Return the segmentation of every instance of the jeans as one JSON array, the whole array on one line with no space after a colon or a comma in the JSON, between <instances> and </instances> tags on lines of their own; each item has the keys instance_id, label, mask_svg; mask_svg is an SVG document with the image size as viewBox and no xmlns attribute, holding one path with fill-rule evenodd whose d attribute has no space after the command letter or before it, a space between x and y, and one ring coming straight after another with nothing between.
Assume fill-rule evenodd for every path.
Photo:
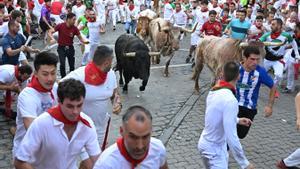
<instances>
[{"instance_id":1,"label":"jeans","mask_svg":"<svg viewBox=\"0 0 300 169\"><path fill-rule=\"evenodd\" d=\"M128 22L125 23L125 29L127 33L129 33L134 34L135 32L136 27L137 23L135 19L134 21Z\"/></svg>"},{"instance_id":2,"label":"jeans","mask_svg":"<svg viewBox=\"0 0 300 169\"><path fill-rule=\"evenodd\" d=\"M69 46L63 46L59 45L57 49L58 55L59 55L60 65L60 70L61 78L65 77L66 75L65 65L66 57L68 58L69 68L70 66L70 72L74 70L75 66L75 56L74 58L75 52L74 47L73 45Z\"/></svg>"}]
</instances>

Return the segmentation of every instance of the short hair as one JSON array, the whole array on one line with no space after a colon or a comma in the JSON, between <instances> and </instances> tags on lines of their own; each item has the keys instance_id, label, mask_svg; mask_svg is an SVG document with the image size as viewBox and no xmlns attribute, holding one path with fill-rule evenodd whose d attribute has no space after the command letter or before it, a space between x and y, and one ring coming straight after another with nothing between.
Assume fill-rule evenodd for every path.
<instances>
[{"instance_id":1,"label":"short hair","mask_svg":"<svg viewBox=\"0 0 300 169\"><path fill-rule=\"evenodd\" d=\"M0 9L3 9L5 6L3 3L0 3Z\"/></svg>"},{"instance_id":2,"label":"short hair","mask_svg":"<svg viewBox=\"0 0 300 169\"><path fill-rule=\"evenodd\" d=\"M142 115L138 112L141 112L143 114L152 122L152 116L149 110L148 110L142 106L136 105L129 107L126 111L124 115L122 116L122 120L123 124L128 122L128 121L132 116L136 115L136 116L135 120L137 121L144 122L146 120L143 115ZM138 113L140 114L137 114Z\"/></svg>"},{"instance_id":3,"label":"short hair","mask_svg":"<svg viewBox=\"0 0 300 169\"><path fill-rule=\"evenodd\" d=\"M208 0L201 0L201 3L199 4L204 5L202 4L208 5Z\"/></svg>"},{"instance_id":4,"label":"short hair","mask_svg":"<svg viewBox=\"0 0 300 169\"><path fill-rule=\"evenodd\" d=\"M243 52L243 55L247 58L252 54L260 55L260 52L258 47L254 46L249 46L245 47L245 48Z\"/></svg>"},{"instance_id":5,"label":"short hair","mask_svg":"<svg viewBox=\"0 0 300 169\"><path fill-rule=\"evenodd\" d=\"M272 21L276 21L278 25L279 24L282 28L283 22L280 18L279 18L276 18L272 19Z\"/></svg>"},{"instance_id":6,"label":"short hair","mask_svg":"<svg viewBox=\"0 0 300 169\"><path fill-rule=\"evenodd\" d=\"M47 52L42 52L35 56L34 63L34 65L35 71L38 71L41 65L52 65L56 67L57 67L58 59L57 55L53 53Z\"/></svg>"},{"instance_id":7,"label":"short hair","mask_svg":"<svg viewBox=\"0 0 300 169\"><path fill-rule=\"evenodd\" d=\"M77 16L75 14L71 12L72 13L68 13L67 16L66 20L67 19L72 19L72 18Z\"/></svg>"},{"instance_id":8,"label":"short hair","mask_svg":"<svg viewBox=\"0 0 300 169\"><path fill-rule=\"evenodd\" d=\"M44 2L51 2L51 0L44 0Z\"/></svg>"},{"instance_id":9,"label":"short hair","mask_svg":"<svg viewBox=\"0 0 300 169\"><path fill-rule=\"evenodd\" d=\"M16 25L16 20L14 19L10 19L12 20L9 20L8 24L8 28L11 28Z\"/></svg>"},{"instance_id":10,"label":"short hair","mask_svg":"<svg viewBox=\"0 0 300 169\"><path fill-rule=\"evenodd\" d=\"M244 13L246 15L247 14L246 10L242 9L241 9L236 12Z\"/></svg>"},{"instance_id":11,"label":"short hair","mask_svg":"<svg viewBox=\"0 0 300 169\"><path fill-rule=\"evenodd\" d=\"M259 9L258 8L257 13L264 13L264 10L263 9Z\"/></svg>"},{"instance_id":12,"label":"short hair","mask_svg":"<svg viewBox=\"0 0 300 169\"><path fill-rule=\"evenodd\" d=\"M269 11L268 14L268 16L271 14L275 15L275 12L273 11Z\"/></svg>"},{"instance_id":13,"label":"short hair","mask_svg":"<svg viewBox=\"0 0 300 169\"><path fill-rule=\"evenodd\" d=\"M26 64L24 65L20 65L22 66L18 67L18 70L20 74L28 74L28 75L32 74L33 71L31 66Z\"/></svg>"},{"instance_id":14,"label":"short hair","mask_svg":"<svg viewBox=\"0 0 300 169\"><path fill-rule=\"evenodd\" d=\"M263 20L264 19L263 16L258 16L257 15L256 20L260 20L258 19Z\"/></svg>"},{"instance_id":15,"label":"short hair","mask_svg":"<svg viewBox=\"0 0 300 169\"><path fill-rule=\"evenodd\" d=\"M217 12L215 10L211 10L210 12L209 10L209 15L217 15Z\"/></svg>"},{"instance_id":16,"label":"short hair","mask_svg":"<svg viewBox=\"0 0 300 169\"><path fill-rule=\"evenodd\" d=\"M60 103L63 103L64 99L68 98L69 99L72 101L76 100L80 100L82 96L84 98L85 98L86 92L85 86L84 85L81 81L80 81L72 78L64 80L58 84L57 95Z\"/></svg>"},{"instance_id":17,"label":"short hair","mask_svg":"<svg viewBox=\"0 0 300 169\"><path fill-rule=\"evenodd\" d=\"M72 9L72 4L67 4L66 7L66 9Z\"/></svg>"},{"instance_id":18,"label":"short hair","mask_svg":"<svg viewBox=\"0 0 300 169\"><path fill-rule=\"evenodd\" d=\"M92 7L89 7L85 9L88 11L94 11Z\"/></svg>"},{"instance_id":19,"label":"short hair","mask_svg":"<svg viewBox=\"0 0 300 169\"><path fill-rule=\"evenodd\" d=\"M225 8L224 7L223 12L229 12L229 8Z\"/></svg>"},{"instance_id":20,"label":"short hair","mask_svg":"<svg viewBox=\"0 0 300 169\"><path fill-rule=\"evenodd\" d=\"M11 18L14 20L19 17L20 17L24 14L19 10L13 10L11 13Z\"/></svg>"},{"instance_id":21,"label":"short hair","mask_svg":"<svg viewBox=\"0 0 300 169\"><path fill-rule=\"evenodd\" d=\"M112 57L113 53L113 50L110 48L104 45L101 45L100 47L99 45L95 51L93 58L93 62L97 65L99 65L103 63L106 59Z\"/></svg>"},{"instance_id":22,"label":"short hair","mask_svg":"<svg viewBox=\"0 0 300 169\"><path fill-rule=\"evenodd\" d=\"M224 65L223 69L223 73L224 79L226 82L229 82L236 79L238 77L239 73L239 65L237 63L230 61L232 62L228 62Z\"/></svg>"}]
</instances>

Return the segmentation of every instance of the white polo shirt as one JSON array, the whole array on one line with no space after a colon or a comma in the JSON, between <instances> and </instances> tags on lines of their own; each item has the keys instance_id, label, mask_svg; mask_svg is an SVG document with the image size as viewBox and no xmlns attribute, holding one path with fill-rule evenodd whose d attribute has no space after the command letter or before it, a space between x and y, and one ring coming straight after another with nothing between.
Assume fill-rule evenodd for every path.
<instances>
[{"instance_id":1,"label":"white polo shirt","mask_svg":"<svg viewBox=\"0 0 300 169\"><path fill-rule=\"evenodd\" d=\"M94 169L131 169L131 164L124 158L120 152L116 143L107 148L102 154L101 154L94 167ZM134 168L139 169L158 169L163 166L166 162L166 150L163 144L160 140L157 139L152 137L150 141L149 151L147 156L139 165Z\"/></svg>"},{"instance_id":2,"label":"white polo shirt","mask_svg":"<svg viewBox=\"0 0 300 169\"><path fill-rule=\"evenodd\" d=\"M76 128L70 141L67 136L63 128L65 124L53 118L48 112L45 112L36 118L30 126L16 154L16 158L22 161L25 161L29 163L36 169L73 169L78 168L76 165L78 155L81 153L82 148L85 148L90 156L95 156L100 154L100 148L97 139L95 128L92 121L88 116L81 112L81 117L88 121L92 127L91 128L79 121Z\"/></svg>"},{"instance_id":3,"label":"white polo shirt","mask_svg":"<svg viewBox=\"0 0 300 169\"><path fill-rule=\"evenodd\" d=\"M93 121L96 127L97 132L99 140L99 142L101 145L105 134L107 122L112 112L112 107L111 98L113 94L114 89L116 89L117 85L116 76L113 70L109 70L106 81L102 84L98 86L91 85L86 83L84 79L85 79L85 66L83 66L71 72L65 77L60 81L62 81L66 79L73 78L77 80L80 80L84 85L86 89L86 94L84 102L82 111L86 113Z\"/></svg>"},{"instance_id":4,"label":"white polo shirt","mask_svg":"<svg viewBox=\"0 0 300 169\"><path fill-rule=\"evenodd\" d=\"M94 22L89 22L88 21L87 26L89 30L89 42L92 44L99 44L100 42L100 34L99 30L100 31L101 22L98 18L100 17L97 17L97 20Z\"/></svg>"},{"instance_id":5,"label":"white polo shirt","mask_svg":"<svg viewBox=\"0 0 300 169\"><path fill-rule=\"evenodd\" d=\"M79 17L84 15L86 8L86 7L83 3L82 5L78 7L79 6L75 5L72 7L72 14L73 12L76 16L76 19L80 18Z\"/></svg>"},{"instance_id":6,"label":"white polo shirt","mask_svg":"<svg viewBox=\"0 0 300 169\"><path fill-rule=\"evenodd\" d=\"M16 125L17 128L13 143L13 156L14 156L22 140L26 133L26 130L24 125L23 118L36 118L41 114L46 111L50 108L57 104L56 99L51 97L51 96L50 92L45 93L43 92L39 92L33 88L29 87L25 87L21 92L18 97L17 110ZM51 92L54 93L54 91Z\"/></svg>"}]
</instances>

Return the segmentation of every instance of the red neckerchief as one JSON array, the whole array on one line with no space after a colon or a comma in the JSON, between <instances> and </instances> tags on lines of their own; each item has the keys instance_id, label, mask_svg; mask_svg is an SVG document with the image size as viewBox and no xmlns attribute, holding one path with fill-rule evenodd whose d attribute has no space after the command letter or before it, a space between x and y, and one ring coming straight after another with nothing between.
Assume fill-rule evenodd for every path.
<instances>
[{"instance_id":1,"label":"red neckerchief","mask_svg":"<svg viewBox=\"0 0 300 169\"><path fill-rule=\"evenodd\" d=\"M235 87L231 84L223 80L219 80L216 85L212 88L212 91L216 91L217 90L226 88L227 89L231 90L234 95L235 95L236 91Z\"/></svg>"},{"instance_id":2,"label":"red neckerchief","mask_svg":"<svg viewBox=\"0 0 300 169\"><path fill-rule=\"evenodd\" d=\"M133 10L135 6L132 4L129 5L129 10L132 11L133 11Z\"/></svg>"},{"instance_id":3,"label":"red neckerchief","mask_svg":"<svg viewBox=\"0 0 300 169\"><path fill-rule=\"evenodd\" d=\"M206 8L202 10L201 8L201 12L207 12L208 10L208 8Z\"/></svg>"},{"instance_id":4,"label":"red neckerchief","mask_svg":"<svg viewBox=\"0 0 300 169\"><path fill-rule=\"evenodd\" d=\"M119 150L121 154L131 165L131 169L133 169L139 164L147 157L149 151L149 147L148 149L144 156L145 157L141 157L143 158L136 160L138 159L133 159L127 151L125 146L123 137L121 137L117 139L117 145Z\"/></svg>"},{"instance_id":5,"label":"red neckerchief","mask_svg":"<svg viewBox=\"0 0 300 169\"><path fill-rule=\"evenodd\" d=\"M39 4L43 4L44 2L44 0L38 0Z\"/></svg>"},{"instance_id":6,"label":"red neckerchief","mask_svg":"<svg viewBox=\"0 0 300 169\"><path fill-rule=\"evenodd\" d=\"M214 5L213 4L213 8L217 8L218 6L218 4Z\"/></svg>"},{"instance_id":7,"label":"red neckerchief","mask_svg":"<svg viewBox=\"0 0 300 169\"><path fill-rule=\"evenodd\" d=\"M104 83L107 77L107 73L106 72L102 72L95 64L96 63L91 62L90 63L89 62L85 68L85 82L89 84L97 86L98 85L100 85Z\"/></svg>"},{"instance_id":8,"label":"red neckerchief","mask_svg":"<svg viewBox=\"0 0 300 169\"><path fill-rule=\"evenodd\" d=\"M78 7L79 7L83 4L80 3L75 5L77 6Z\"/></svg>"},{"instance_id":9,"label":"red neckerchief","mask_svg":"<svg viewBox=\"0 0 300 169\"><path fill-rule=\"evenodd\" d=\"M122 5L124 4L123 0L119 0L119 4Z\"/></svg>"},{"instance_id":10,"label":"red neckerchief","mask_svg":"<svg viewBox=\"0 0 300 169\"><path fill-rule=\"evenodd\" d=\"M45 5L45 7L49 10L51 10L51 6L49 5Z\"/></svg>"},{"instance_id":11,"label":"red neckerchief","mask_svg":"<svg viewBox=\"0 0 300 169\"><path fill-rule=\"evenodd\" d=\"M94 18L89 17L87 18L88 22L95 22L97 20Z\"/></svg>"},{"instance_id":12,"label":"red neckerchief","mask_svg":"<svg viewBox=\"0 0 300 169\"><path fill-rule=\"evenodd\" d=\"M227 22L226 20L228 19L228 16L223 16L221 21L223 24Z\"/></svg>"},{"instance_id":13,"label":"red neckerchief","mask_svg":"<svg viewBox=\"0 0 300 169\"><path fill-rule=\"evenodd\" d=\"M65 124L66 125L75 125L80 121L87 126L91 128L91 126L88 121L83 118L79 115L76 121L71 121L66 118L63 114L61 110L60 106L57 106L53 107L49 109L48 108L48 113L55 119Z\"/></svg>"},{"instance_id":14,"label":"red neckerchief","mask_svg":"<svg viewBox=\"0 0 300 169\"><path fill-rule=\"evenodd\" d=\"M272 31L271 36L271 38L274 39L278 38L280 36L281 32L280 30L279 32L278 32L273 33Z\"/></svg>"},{"instance_id":15,"label":"red neckerchief","mask_svg":"<svg viewBox=\"0 0 300 169\"><path fill-rule=\"evenodd\" d=\"M296 39L300 39L300 33L296 33L298 34L295 34Z\"/></svg>"},{"instance_id":16,"label":"red neckerchief","mask_svg":"<svg viewBox=\"0 0 300 169\"><path fill-rule=\"evenodd\" d=\"M50 89L49 90L44 88L40 83L35 75L33 75L29 84L28 83L28 87L29 87L33 88L39 92L41 92L45 93L50 92L51 97L54 101L54 96L52 92L52 88Z\"/></svg>"}]
</instances>

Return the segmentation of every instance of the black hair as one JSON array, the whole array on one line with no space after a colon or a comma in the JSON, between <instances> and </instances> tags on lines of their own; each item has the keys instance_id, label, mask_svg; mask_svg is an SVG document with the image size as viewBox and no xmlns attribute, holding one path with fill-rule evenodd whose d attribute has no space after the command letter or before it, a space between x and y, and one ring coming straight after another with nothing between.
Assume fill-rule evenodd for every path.
<instances>
[{"instance_id":1,"label":"black hair","mask_svg":"<svg viewBox=\"0 0 300 169\"><path fill-rule=\"evenodd\" d=\"M69 79L64 80L58 84L57 95L60 103L63 103L64 99L67 98L71 100L72 101L76 100L80 100L82 96L84 98L85 98L86 92L85 86L84 85L81 81L71 78Z\"/></svg>"},{"instance_id":2,"label":"black hair","mask_svg":"<svg viewBox=\"0 0 300 169\"><path fill-rule=\"evenodd\" d=\"M72 13L68 13L67 15L67 19L71 19L76 16L75 14L71 12Z\"/></svg>"},{"instance_id":3,"label":"black hair","mask_svg":"<svg viewBox=\"0 0 300 169\"><path fill-rule=\"evenodd\" d=\"M14 19L10 19L12 20L9 20L8 24L8 28L10 28L14 26L15 24L16 26L16 20Z\"/></svg>"},{"instance_id":4,"label":"black hair","mask_svg":"<svg viewBox=\"0 0 300 169\"><path fill-rule=\"evenodd\" d=\"M208 5L208 0L201 0L201 3L199 4L204 4Z\"/></svg>"},{"instance_id":5,"label":"black hair","mask_svg":"<svg viewBox=\"0 0 300 169\"><path fill-rule=\"evenodd\" d=\"M13 10L11 13L11 18L14 20L19 17L20 17L24 14L19 10Z\"/></svg>"},{"instance_id":6,"label":"black hair","mask_svg":"<svg viewBox=\"0 0 300 169\"><path fill-rule=\"evenodd\" d=\"M44 0L44 2L51 2L51 0Z\"/></svg>"},{"instance_id":7,"label":"black hair","mask_svg":"<svg viewBox=\"0 0 300 169\"><path fill-rule=\"evenodd\" d=\"M35 56L34 65L35 71L38 71L41 65L52 65L56 67L57 67L58 59L57 55L53 53L47 52L43 52L39 53L39 54Z\"/></svg>"},{"instance_id":8,"label":"black hair","mask_svg":"<svg viewBox=\"0 0 300 169\"><path fill-rule=\"evenodd\" d=\"M247 14L246 10L242 9L241 9L236 12L244 13L246 15Z\"/></svg>"},{"instance_id":9,"label":"black hair","mask_svg":"<svg viewBox=\"0 0 300 169\"><path fill-rule=\"evenodd\" d=\"M260 15L256 17L256 20L260 19L263 20L264 19L263 16Z\"/></svg>"},{"instance_id":10,"label":"black hair","mask_svg":"<svg viewBox=\"0 0 300 169\"><path fill-rule=\"evenodd\" d=\"M237 63L233 62L227 62L224 66L223 70L224 80L227 82L229 82L236 79L238 77L239 73L239 65Z\"/></svg>"},{"instance_id":11,"label":"black hair","mask_svg":"<svg viewBox=\"0 0 300 169\"><path fill-rule=\"evenodd\" d=\"M18 67L18 70L20 74L26 74L31 75L33 71L31 66L26 64L24 65L20 65L22 66Z\"/></svg>"},{"instance_id":12,"label":"black hair","mask_svg":"<svg viewBox=\"0 0 300 169\"><path fill-rule=\"evenodd\" d=\"M146 120L145 117L145 115L147 119L148 118L152 123L152 116L149 110L148 110L142 106L136 105L129 107L126 111L124 115L122 117L122 122L124 123L128 122L128 121L131 117L135 115L135 120L137 121L144 122Z\"/></svg>"},{"instance_id":13,"label":"black hair","mask_svg":"<svg viewBox=\"0 0 300 169\"><path fill-rule=\"evenodd\" d=\"M113 50L110 48L104 45L101 45L100 47L99 45L95 51L93 58L93 62L97 65L99 65L103 63L106 59L112 57L113 53Z\"/></svg>"},{"instance_id":14,"label":"black hair","mask_svg":"<svg viewBox=\"0 0 300 169\"><path fill-rule=\"evenodd\" d=\"M283 22L280 18L279 18L276 18L272 19L272 21L276 21L278 25L279 24L282 28Z\"/></svg>"},{"instance_id":15,"label":"black hair","mask_svg":"<svg viewBox=\"0 0 300 169\"><path fill-rule=\"evenodd\" d=\"M225 8L224 7L223 12L229 12L229 8Z\"/></svg>"},{"instance_id":16,"label":"black hair","mask_svg":"<svg viewBox=\"0 0 300 169\"><path fill-rule=\"evenodd\" d=\"M209 10L209 15L217 15L217 12L215 10L211 10L210 12Z\"/></svg>"},{"instance_id":17,"label":"black hair","mask_svg":"<svg viewBox=\"0 0 300 169\"><path fill-rule=\"evenodd\" d=\"M0 9L3 9L5 6L3 3L0 3Z\"/></svg>"},{"instance_id":18,"label":"black hair","mask_svg":"<svg viewBox=\"0 0 300 169\"><path fill-rule=\"evenodd\" d=\"M245 47L245 48L243 52L243 55L247 58L252 54L260 55L260 52L258 47L254 46L249 46Z\"/></svg>"}]
</instances>

